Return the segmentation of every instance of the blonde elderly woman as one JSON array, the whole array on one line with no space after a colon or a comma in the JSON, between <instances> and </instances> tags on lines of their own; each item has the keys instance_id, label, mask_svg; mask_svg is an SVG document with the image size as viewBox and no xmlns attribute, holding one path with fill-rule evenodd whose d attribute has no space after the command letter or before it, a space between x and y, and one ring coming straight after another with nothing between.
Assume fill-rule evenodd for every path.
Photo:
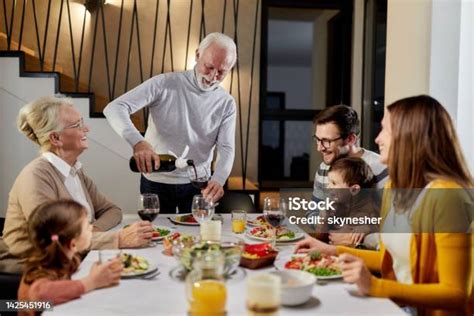
<instances>
[{"instance_id":1,"label":"blonde elderly woman","mask_svg":"<svg viewBox=\"0 0 474 316\"><path fill-rule=\"evenodd\" d=\"M41 155L29 163L18 175L10 192L3 236L3 243L0 239L0 271L9 272L20 272L22 267L21 260L27 257L32 249L27 230L28 217L37 206L47 201L65 198L71 198L84 205L88 212L89 219L93 226L93 234L92 249L120 248L142 247L148 243L152 235L153 228L149 222L137 222L119 231L109 232L107 231L121 222L122 216L121 209L100 193L93 182L85 173L78 159L82 152L88 148L87 134L90 130L69 99L53 97L44 97L26 105L20 110L18 118L18 129L41 148Z\"/></svg>"}]
</instances>

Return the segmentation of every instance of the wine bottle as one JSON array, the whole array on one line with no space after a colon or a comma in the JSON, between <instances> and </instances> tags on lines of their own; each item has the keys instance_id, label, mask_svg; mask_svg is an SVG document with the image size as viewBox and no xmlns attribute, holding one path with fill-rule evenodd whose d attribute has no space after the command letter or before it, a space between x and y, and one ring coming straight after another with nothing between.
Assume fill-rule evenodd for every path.
<instances>
[{"instance_id":1,"label":"wine bottle","mask_svg":"<svg viewBox=\"0 0 474 316\"><path fill-rule=\"evenodd\" d=\"M160 165L159 169L155 169L153 165L153 171L151 172L169 172L173 171L177 169L176 162L176 157L166 154L162 154L164 155L159 155L160 159ZM131 171L136 172L140 172L138 169L137 163L133 155L130 159L129 164ZM187 165L189 166L193 166L194 164L193 160L186 160Z\"/></svg>"}]
</instances>

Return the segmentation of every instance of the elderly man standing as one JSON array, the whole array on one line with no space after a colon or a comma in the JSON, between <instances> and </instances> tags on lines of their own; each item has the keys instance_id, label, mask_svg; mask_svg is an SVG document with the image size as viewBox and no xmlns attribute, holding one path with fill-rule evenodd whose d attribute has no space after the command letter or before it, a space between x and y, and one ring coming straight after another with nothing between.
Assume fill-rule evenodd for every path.
<instances>
[{"instance_id":1,"label":"elderly man standing","mask_svg":"<svg viewBox=\"0 0 474 316\"><path fill-rule=\"evenodd\" d=\"M142 172L140 188L141 193L155 193L159 194L161 210L165 212L174 212L177 206L181 212L190 212L192 197L200 191L192 186L186 170L177 170L170 172L150 173L154 169L160 168L159 154L166 154L170 151L180 154L189 145L188 159L192 159L197 166L202 166L210 173L210 167L213 157L214 148L217 148L218 157L214 172L206 188L202 190L203 195L216 202L224 193L223 186L231 171L234 158L236 105L233 97L219 85L231 70L237 59L236 46L232 38L220 33L211 33L203 39L196 51L196 65L193 70L161 74L150 79L113 101L105 108L104 113L114 130L132 146L139 171ZM147 129L144 138L130 121L130 115L147 106L150 114Z\"/></svg>"}]
</instances>

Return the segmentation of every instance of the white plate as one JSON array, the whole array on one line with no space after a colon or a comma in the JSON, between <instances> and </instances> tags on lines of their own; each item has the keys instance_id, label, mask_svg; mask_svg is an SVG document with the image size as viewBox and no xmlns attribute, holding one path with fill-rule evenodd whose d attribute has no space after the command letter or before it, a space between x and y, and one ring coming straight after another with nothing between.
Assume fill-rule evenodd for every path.
<instances>
[{"instance_id":1,"label":"white plate","mask_svg":"<svg viewBox=\"0 0 474 316\"><path fill-rule=\"evenodd\" d=\"M281 243L291 242L302 239L305 235L303 233L299 232L295 232L295 237L290 239L277 239L276 242ZM249 232L251 231L247 231L246 234L247 237L258 240L263 241L273 241L273 238L267 238L254 236Z\"/></svg>"},{"instance_id":2,"label":"white plate","mask_svg":"<svg viewBox=\"0 0 474 316\"><path fill-rule=\"evenodd\" d=\"M158 266L156 265L150 265L148 270L144 271L129 273L122 273L121 278L125 279L130 278L132 278L144 276L154 272L158 270Z\"/></svg>"},{"instance_id":3,"label":"white plate","mask_svg":"<svg viewBox=\"0 0 474 316\"><path fill-rule=\"evenodd\" d=\"M191 213L186 213L188 214L180 214L176 216L175 216L169 217L170 221L174 223L179 225L192 226L198 226L201 224L197 223L191 223L178 221L176 218L177 218L177 216L192 215Z\"/></svg>"},{"instance_id":4,"label":"white plate","mask_svg":"<svg viewBox=\"0 0 474 316\"><path fill-rule=\"evenodd\" d=\"M164 229L168 230L169 232L168 234L164 236L152 237L151 241L159 241L163 240L166 236L168 236L174 232L175 230L174 228L163 226L154 226L155 232L157 228Z\"/></svg>"},{"instance_id":5,"label":"white plate","mask_svg":"<svg viewBox=\"0 0 474 316\"><path fill-rule=\"evenodd\" d=\"M293 258L291 257L302 257L307 255L305 254L286 254L281 256L279 255L276 259L274 263L274 267L275 266L277 270L283 270L287 268L285 268L285 264ZM320 280L325 280L340 279L342 278L342 274L338 275L326 276L317 276L315 275L316 278ZM287 269L288 270L293 270L291 269Z\"/></svg>"},{"instance_id":6,"label":"white plate","mask_svg":"<svg viewBox=\"0 0 474 316\"><path fill-rule=\"evenodd\" d=\"M143 276L151 273L156 271L158 268L159 267L155 264L150 264L150 260L141 256L138 256L144 258L149 264L149 266L147 270L143 270L128 272L122 272L121 277L122 278L131 278ZM136 255L131 254L134 256Z\"/></svg>"}]
</instances>

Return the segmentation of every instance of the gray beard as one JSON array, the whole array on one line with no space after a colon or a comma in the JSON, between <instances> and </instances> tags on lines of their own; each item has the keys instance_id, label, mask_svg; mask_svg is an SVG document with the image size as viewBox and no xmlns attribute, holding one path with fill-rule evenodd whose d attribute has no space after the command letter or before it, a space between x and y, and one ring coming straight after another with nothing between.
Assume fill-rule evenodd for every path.
<instances>
[{"instance_id":1,"label":"gray beard","mask_svg":"<svg viewBox=\"0 0 474 316\"><path fill-rule=\"evenodd\" d=\"M202 81L205 76L202 75L195 71L196 81L200 89L207 92L210 91L212 91L221 83L218 81L208 86L205 86Z\"/></svg>"}]
</instances>

